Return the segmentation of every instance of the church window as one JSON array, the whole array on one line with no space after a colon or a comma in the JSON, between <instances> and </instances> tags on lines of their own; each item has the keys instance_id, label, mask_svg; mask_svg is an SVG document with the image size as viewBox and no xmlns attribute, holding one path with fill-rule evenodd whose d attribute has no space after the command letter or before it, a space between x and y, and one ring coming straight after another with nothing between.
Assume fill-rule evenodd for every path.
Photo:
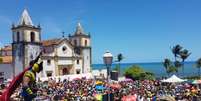
<instances>
[{"instance_id":1,"label":"church window","mask_svg":"<svg viewBox=\"0 0 201 101\"><path fill-rule=\"evenodd\" d=\"M20 38L20 32L17 32L17 42L19 42Z\"/></svg>"},{"instance_id":2,"label":"church window","mask_svg":"<svg viewBox=\"0 0 201 101\"><path fill-rule=\"evenodd\" d=\"M77 46L77 42L78 41L74 40L74 45Z\"/></svg>"},{"instance_id":3,"label":"church window","mask_svg":"<svg viewBox=\"0 0 201 101\"><path fill-rule=\"evenodd\" d=\"M77 69L76 72L76 74L80 74L80 69Z\"/></svg>"},{"instance_id":4,"label":"church window","mask_svg":"<svg viewBox=\"0 0 201 101\"><path fill-rule=\"evenodd\" d=\"M85 46L87 46L87 40L85 40Z\"/></svg>"},{"instance_id":5,"label":"church window","mask_svg":"<svg viewBox=\"0 0 201 101\"><path fill-rule=\"evenodd\" d=\"M35 33L33 32L31 32L31 42L34 42L35 40Z\"/></svg>"},{"instance_id":6,"label":"church window","mask_svg":"<svg viewBox=\"0 0 201 101\"><path fill-rule=\"evenodd\" d=\"M52 75L52 71L46 71L46 73L47 77L51 77Z\"/></svg>"},{"instance_id":7,"label":"church window","mask_svg":"<svg viewBox=\"0 0 201 101\"><path fill-rule=\"evenodd\" d=\"M64 53L67 49L67 48L65 45L62 49Z\"/></svg>"},{"instance_id":8,"label":"church window","mask_svg":"<svg viewBox=\"0 0 201 101\"><path fill-rule=\"evenodd\" d=\"M47 60L47 65L51 65L51 60Z\"/></svg>"},{"instance_id":9,"label":"church window","mask_svg":"<svg viewBox=\"0 0 201 101\"><path fill-rule=\"evenodd\" d=\"M77 64L79 64L79 60L77 60Z\"/></svg>"}]
</instances>

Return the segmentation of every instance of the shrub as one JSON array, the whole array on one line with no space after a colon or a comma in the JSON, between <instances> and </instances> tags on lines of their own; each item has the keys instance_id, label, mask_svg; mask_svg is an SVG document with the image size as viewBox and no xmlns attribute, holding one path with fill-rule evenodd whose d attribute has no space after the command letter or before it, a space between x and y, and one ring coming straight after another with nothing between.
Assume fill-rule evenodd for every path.
<instances>
[{"instance_id":1,"label":"shrub","mask_svg":"<svg viewBox=\"0 0 201 101\"><path fill-rule=\"evenodd\" d=\"M134 80L146 80L144 79L149 80L153 80L154 78L154 74L153 73L144 71L140 66L134 65L125 70L125 76L128 78L130 78Z\"/></svg>"}]
</instances>

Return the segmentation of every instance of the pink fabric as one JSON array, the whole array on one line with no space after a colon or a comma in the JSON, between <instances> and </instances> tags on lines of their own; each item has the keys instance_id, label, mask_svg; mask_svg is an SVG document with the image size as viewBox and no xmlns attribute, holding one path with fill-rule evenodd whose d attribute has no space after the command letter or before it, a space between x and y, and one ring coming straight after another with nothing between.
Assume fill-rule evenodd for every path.
<instances>
[{"instance_id":1,"label":"pink fabric","mask_svg":"<svg viewBox=\"0 0 201 101\"><path fill-rule=\"evenodd\" d=\"M125 96L120 100L125 101L136 101L136 97L132 95L133 96Z\"/></svg>"}]
</instances>

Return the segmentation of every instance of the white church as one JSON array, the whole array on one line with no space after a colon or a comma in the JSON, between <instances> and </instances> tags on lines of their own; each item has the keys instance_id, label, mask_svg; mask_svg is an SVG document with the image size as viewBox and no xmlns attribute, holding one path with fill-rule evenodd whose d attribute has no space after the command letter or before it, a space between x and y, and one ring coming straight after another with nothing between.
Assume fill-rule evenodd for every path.
<instances>
[{"instance_id":1,"label":"white church","mask_svg":"<svg viewBox=\"0 0 201 101\"><path fill-rule=\"evenodd\" d=\"M40 72L40 77L62 76L63 75L83 74L92 72L91 71L91 48L90 35L85 33L80 23L78 23L75 32L68 36L69 37L58 38L46 40L41 40L41 29L40 25L34 25L29 15L27 10L25 9L23 12L21 17L19 23L15 25L13 23L12 28L12 34L13 38L12 47L12 64L14 68L13 72L15 76L16 75L23 71L25 67L29 66L29 62L37 57L37 56L42 50L43 54L42 56L43 64L43 70L41 74Z\"/></svg>"}]
</instances>

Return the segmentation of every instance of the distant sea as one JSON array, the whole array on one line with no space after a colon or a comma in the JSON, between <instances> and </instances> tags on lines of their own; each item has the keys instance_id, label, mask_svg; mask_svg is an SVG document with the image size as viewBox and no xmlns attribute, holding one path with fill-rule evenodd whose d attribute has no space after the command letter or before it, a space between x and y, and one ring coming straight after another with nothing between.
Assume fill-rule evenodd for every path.
<instances>
[{"instance_id":1,"label":"distant sea","mask_svg":"<svg viewBox=\"0 0 201 101\"><path fill-rule=\"evenodd\" d=\"M125 69L132 66L133 65L138 65L144 69L146 71L148 71L154 73L156 77L158 77L167 76L166 71L164 67L162 62L155 62L151 63L121 63L121 74L123 74ZM185 62L184 65L184 76L193 76L198 75L198 70L195 66L195 62ZM105 69L107 68L103 65L105 64L93 64L92 66L93 70L96 70ZM182 68L180 68L178 73L177 74L177 75L182 76L183 76L182 72ZM113 64L112 67L113 68L118 64Z\"/></svg>"}]
</instances>

